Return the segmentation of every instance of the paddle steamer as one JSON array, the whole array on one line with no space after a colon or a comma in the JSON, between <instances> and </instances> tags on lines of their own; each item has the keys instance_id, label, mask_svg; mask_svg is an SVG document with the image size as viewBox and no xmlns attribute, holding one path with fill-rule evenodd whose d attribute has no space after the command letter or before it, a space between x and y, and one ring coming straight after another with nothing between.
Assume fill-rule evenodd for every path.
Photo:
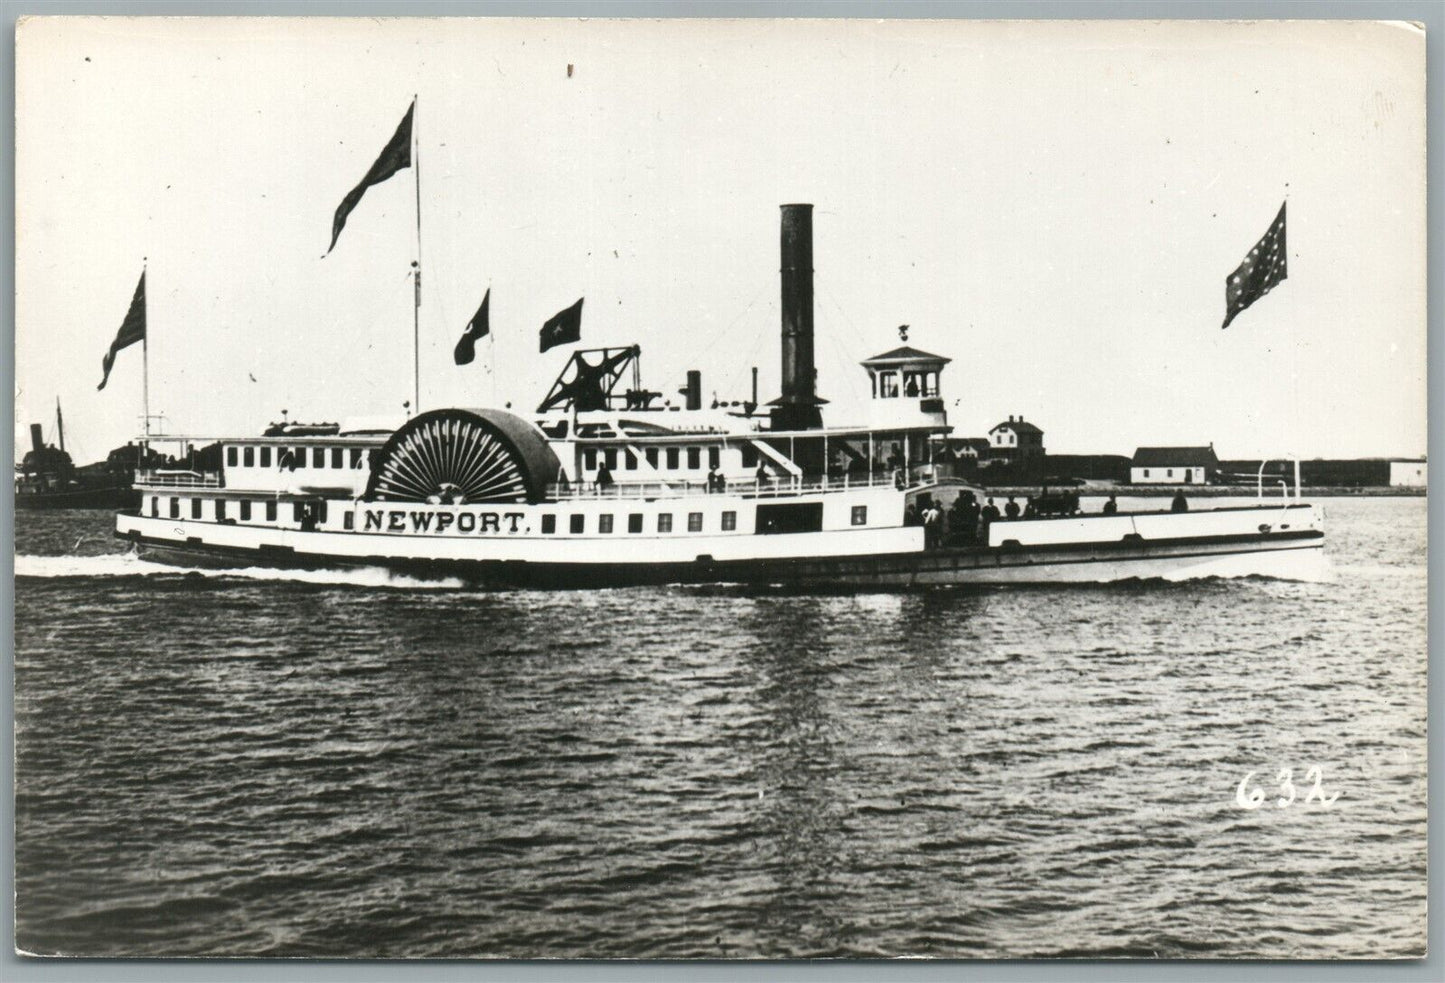
<instances>
[{"instance_id":1,"label":"paddle steamer","mask_svg":"<svg viewBox=\"0 0 1445 983\"><path fill-rule=\"evenodd\" d=\"M163 560L248 565L375 566L491 587L608 587L639 584L733 582L867 588L941 584L1020 584L1253 575L1309 578L1323 554L1322 516L1295 493L1246 507L972 520L988 493L955 477L939 449L950 432L939 378L948 360L905 345L863 362L872 390L867 419L856 426L824 427L813 361L812 206L783 205L781 232L781 395L764 408L752 400L703 406L701 374L690 371L680 407L641 387L638 346L576 351L536 411L526 416L493 408L442 408L420 413L394 428L370 424L274 425L259 437L221 438L205 470L139 470L140 508L119 513L115 533ZM176 437L193 450L208 440Z\"/></svg>"}]
</instances>

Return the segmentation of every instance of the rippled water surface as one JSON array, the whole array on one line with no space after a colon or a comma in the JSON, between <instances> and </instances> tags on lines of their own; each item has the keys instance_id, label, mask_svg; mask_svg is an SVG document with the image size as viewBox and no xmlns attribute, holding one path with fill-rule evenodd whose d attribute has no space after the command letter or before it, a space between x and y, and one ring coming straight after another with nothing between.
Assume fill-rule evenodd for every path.
<instances>
[{"instance_id":1,"label":"rippled water surface","mask_svg":"<svg viewBox=\"0 0 1445 983\"><path fill-rule=\"evenodd\" d=\"M1426 506L1419 498L1329 500L1333 584L1254 580L1085 588L782 596L730 588L486 594L388 579L384 574L175 573L119 554L104 513L19 514L17 524L16 642L18 943L30 952L99 955L625 956L629 957L1003 955L1399 956L1424 952L1426 898ZM1267 798L1251 811L1236 802L1247 773ZM1313 766L1332 805L1308 801Z\"/></svg>"}]
</instances>

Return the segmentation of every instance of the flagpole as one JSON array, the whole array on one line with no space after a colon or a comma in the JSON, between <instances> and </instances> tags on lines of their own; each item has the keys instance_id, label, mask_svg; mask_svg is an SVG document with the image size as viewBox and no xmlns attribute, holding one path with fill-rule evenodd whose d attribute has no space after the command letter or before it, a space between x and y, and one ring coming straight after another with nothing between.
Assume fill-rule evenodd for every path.
<instances>
[{"instance_id":1,"label":"flagpole","mask_svg":"<svg viewBox=\"0 0 1445 983\"><path fill-rule=\"evenodd\" d=\"M416 119L416 107L419 100L419 94L414 93L412 133L413 144L412 161L414 172L417 246L413 277L414 283L414 412L420 413L419 382L419 314L421 303L421 209L419 143Z\"/></svg>"},{"instance_id":2,"label":"flagpole","mask_svg":"<svg viewBox=\"0 0 1445 983\"><path fill-rule=\"evenodd\" d=\"M147 439L150 434L150 421L148 387L148 337L150 329L148 313L148 296L145 300L147 309L142 311L145 328L142 337L143 361L143 434ZM147 264L143 259L143 268L142 281L146 277Z\"/></svg>"}]
</instances>

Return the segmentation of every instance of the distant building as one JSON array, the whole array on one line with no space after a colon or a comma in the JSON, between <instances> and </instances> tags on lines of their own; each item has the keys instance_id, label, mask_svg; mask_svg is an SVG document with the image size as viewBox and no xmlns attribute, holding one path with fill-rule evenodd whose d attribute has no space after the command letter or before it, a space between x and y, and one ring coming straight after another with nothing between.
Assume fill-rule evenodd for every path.
<instances>
[{"instance_id":1,"label":"distant building","mask_svg":"<svg viewBox=\"0 0 1445 983\"><path fill-rule=\"evenodd\" d=\"M1037 458L1044 456L1043 431L1035 425L1027 422L1020 416L1016 419L1011 415L1007 421L998 424L989 431L990 451L993 455L1013 461Z\"/></svg>"},{"instance_id":2,"label":"distant building","mask_svg":"<svg viewBox=\"0 0 1445 983\"><path fill-rule=\"evenodd\" d=\"M1390 460L1390 473L1389 482L1390 486L1415 487L1427 487L1427 460Z\"/></svg>"},{"instance_id":3,"label":"distant building","mask_svg":"<svg viewBox=\"0 0 1445 983\"><path fill-rule=\"evenodd\" d=\"M1219 470L1219 462L1212 445L1199 447L1138 447L1131 461L1130 480L1132 484L1203 484L1209 482Z\"/></svg>"},{"instance_id":4,"label":"distant building","mask_svg":"<svg viewBox=\"0 0 1445 983\"><path fill-rule=\"evenodd\" d=\"M948 447L956 460L971 462L977 464L989 460L991 444L988 438L980 437L966 437L964 438L953 438L948 441Z\"/></svg>"}]
</instances>

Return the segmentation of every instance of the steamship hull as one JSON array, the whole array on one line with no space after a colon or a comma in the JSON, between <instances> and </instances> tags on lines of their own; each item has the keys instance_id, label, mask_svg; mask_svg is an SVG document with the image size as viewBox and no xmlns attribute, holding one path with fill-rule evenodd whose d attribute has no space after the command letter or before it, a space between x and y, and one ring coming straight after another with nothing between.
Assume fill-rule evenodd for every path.
<instances>
[{"instance_id":1,"label":"steamship hull","mask_svg":"<svg viewBox=\"0 0 1445 983\"><path fill-rule=\"evenodd\" d=\"M1323 551L1324 534L1311 519L1296 521L1294 529L1265 532L1183 536L1172 539L1019 544L862 552L838 545L833 555L810 555L817 533L768 537L770 556L695 556L691 559L640 559L638 550L620 550L586 560L527 559L528 550L490 550L484 540L438 551L434 542L413 537L348 535L346 542L323 533L300 532L249 545L219 542L202 529L162 528L167 524L132 514L121 518L117 534L136 544L144 557L171 564L228 568L261 567L300 569L382 569L413 579L454 581L479 589L587 589L676 584L778 585L803 589L902 589L919 587L1084 584L1255 576L1294 580L1318 580L1327 575ZM1279 508L1228 510L1234 527L1279 514Z\"/></svg>"}]
</instances>

